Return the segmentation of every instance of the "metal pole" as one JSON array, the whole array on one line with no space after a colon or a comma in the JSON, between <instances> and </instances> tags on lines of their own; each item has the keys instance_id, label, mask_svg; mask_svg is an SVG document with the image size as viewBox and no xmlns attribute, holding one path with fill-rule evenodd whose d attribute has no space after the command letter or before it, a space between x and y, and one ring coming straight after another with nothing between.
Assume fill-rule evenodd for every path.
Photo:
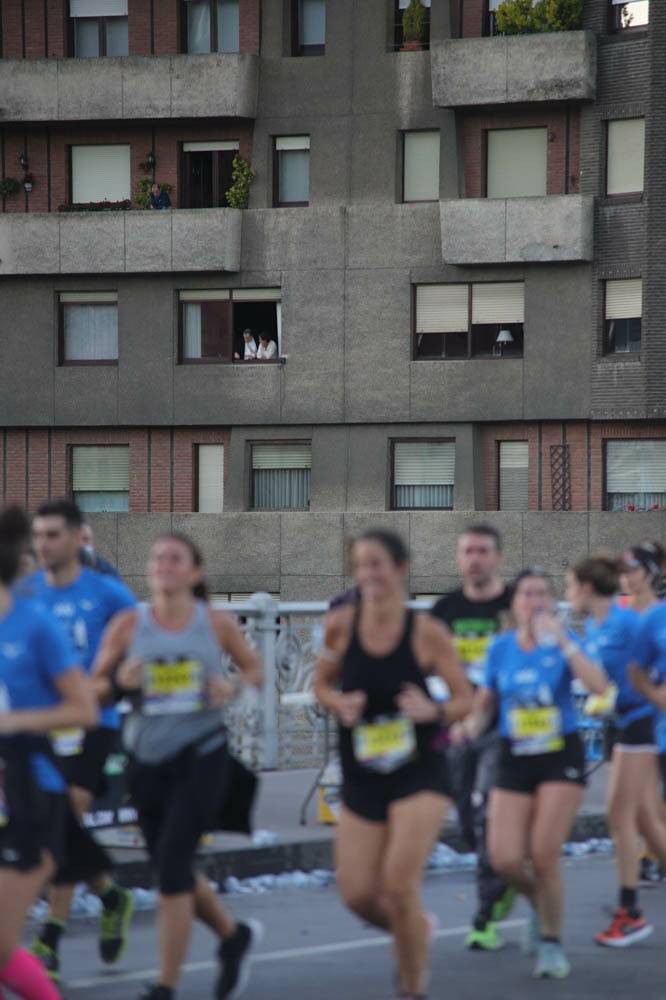
<instances>
[{"instance_id":1,"label":"metal pole","mask_svg":"<svg viewBox=\"0 0 666 1000\"><path fill-rule=\"evenodd\" d=\"M260 592L252 595L249 603L257 610L256 629L259 653L264 666L265 676L264 686L260 696L262 701L262 722L259 753L260 766L262 770L276 770L279 765L278 702L277 689L276 640L278 604L268 593Z\"/></svg>"}]
</instances>

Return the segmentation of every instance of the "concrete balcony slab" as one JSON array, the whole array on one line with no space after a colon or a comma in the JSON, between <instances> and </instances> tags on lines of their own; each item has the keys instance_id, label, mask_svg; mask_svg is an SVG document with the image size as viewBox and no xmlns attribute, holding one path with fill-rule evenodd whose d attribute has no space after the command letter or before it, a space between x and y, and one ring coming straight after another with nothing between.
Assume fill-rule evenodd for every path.
<instances>
[{"instance_id":1,"label":"concrete balcony slab","mask_svg":"<svg viewBox=\"0 0 666 1000\"><path fill-rule=\"evenodd\" d=\"M594 251L594 197L581 195L556 196L501 199L464 199L440 201L440 210L443 260L452 264L539 263L593 260Z\"/></svg>"}]
</instances>

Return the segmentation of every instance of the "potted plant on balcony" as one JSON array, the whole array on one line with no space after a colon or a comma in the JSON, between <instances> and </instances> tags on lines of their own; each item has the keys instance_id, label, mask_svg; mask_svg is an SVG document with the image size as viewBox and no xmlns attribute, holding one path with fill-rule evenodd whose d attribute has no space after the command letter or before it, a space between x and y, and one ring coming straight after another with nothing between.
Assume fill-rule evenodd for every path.
<instances>
[{"instance_id":1,"label":"potted plant on balcony","mask_svg":"<svg viewBox=\"0 0 666 1000\"><path fill-rule=\"evenodd\" d=\"M403 51L417 51L422 49L426 34L427 12L420 0L410 0L409 4L404 11L402 20L403 28Z\"/></svg>"},{"instance_id":2,"label":"potted plant on balcony","mask_svg":"<svg viewBox=\"0 0 666 1000\"><path fill-rule=\"evenodd\" d=\"M249 202L249 188L257 173L242 156L237 153L232 162L233 166L232 175L233 183L226 193L226 200L228 205L233 208L244 209L248 208Z\"/></svg>"},{"instance_id":3,"label":"potted plant on balcony","mask_svg":"<svg viewBox=\"0 0 666 1000\"><path fill-rule=\"evenodd\" d=\"M510 0L503 0L495 12L497 33L504 35L520 35L534 33L567 31L576 30L582 26L583 0Z\"/></svg>"},{"instance_id":4,"label":"potted plant on balcony","mask_svg":"<svg viewBox=\"0 0 666 1000\"><path fill-rule=\"evenodd\" d=\"M9 197L17 193L20 189L20 185L19 181L12 177L4 177L0 182L0 198L4 198Z\"/></svg>"}]
</instances>

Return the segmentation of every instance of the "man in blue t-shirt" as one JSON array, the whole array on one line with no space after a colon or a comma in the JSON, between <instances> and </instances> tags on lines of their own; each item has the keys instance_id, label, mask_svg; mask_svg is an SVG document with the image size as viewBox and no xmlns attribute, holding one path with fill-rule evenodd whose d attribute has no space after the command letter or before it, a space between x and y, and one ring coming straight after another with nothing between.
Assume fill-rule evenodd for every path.
<instances>
[{"instance_id":1,"label":"man in blue t-shirt","mask_svg":"<svg viewBox=\"0 0 666 1000\"><path fill-rule=\"evenodd\" d=\"M76 882L85 881L101 900L100 952L103 962L114 963L124 951L133 905L131 894L118 886L109 875L111 860L82 825L84 813L89 810L94 798L104 790L104 766L121 724L115 707L103 707L100 712L98 727L85 733L77 728L52 733L53 748L68 786L71 808L66 837L65 861L55 876L50 897L50 911L33 946L33 952L43 961L54 981L59 979L58 944L66 925ZM105 627L117 612L135 605L135 597L121 581L82 566L80 560L82 516L77 506L69 501L48 501L39 507L33 523L34 548L42 570L20 581L19 593L34 600L50 611L63 627L75 649L78 661L90 672Z\"/></svg>"}]
</instances>

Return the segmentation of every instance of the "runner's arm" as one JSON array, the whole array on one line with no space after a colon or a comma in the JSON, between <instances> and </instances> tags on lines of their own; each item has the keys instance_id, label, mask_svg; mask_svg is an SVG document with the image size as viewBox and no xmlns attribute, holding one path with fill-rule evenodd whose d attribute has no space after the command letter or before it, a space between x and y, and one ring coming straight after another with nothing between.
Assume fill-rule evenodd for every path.
<instances>
[{"instance_id":1,"label":"runner's arm","mask_svg":"<svg viewBox=\"0 0 666 1000\"><path fill-rule=\"evenodd\" d=\"M135 626L137 614L134 609L118 612L111 620L104 631L97 654L92 667L91 674L94 691L100 704L111 704L117 700L116 691L115 675L118 668L126 656Z\"/></svg>"},{"instance_id":2,"label":"runner's arm","mask_svg":"<svg viewBox=\"0 0 666 1000\"><path fill-rule=\"evenodd\" d=\"M361 691L343 692L339 691L339 683L342 661L349 643L351 631L351 623L356 610L346 605L329 612L324 621L324 636L322 648L316 661L313 687L314 695L321 706L336 716L344 726L354 726L361 718L366 701L365 693Z\"/></svg>"},{"instance_id":3,"label":"runner's arm","mask_svg":"<svg viewBox=\"0 0 666 1000\"><path fill-rule=\"evenodd\" d=\"M247 641L234 618L225 612L217 610L210 611L212 624L222 650L228 654L239 669L241 676L238 691L243 683L259 688L264 682L264 669L260 657Z\"/></svg>"},{"instance_id":4,"label":"runner's arm","mask_svg":"<svg viewBox=\"0 0 666 1000\"><path fill-rule=\"evenodd\" d=\"M415 685L405 685L403 692L398 698L398 706L416 722L440 722L447 725L465 717L471 711L473 691L456 656L448 628L429 615L418 615L416 621L415 654L423 672L442 678L449 691L449 698L443 702L435 702Z\"/></svg>"},{"instance_id":5,"label":"runner's arm","mask_svg":"<svg viewBox=\"0 0 666 1000\"><path fill-rule=\"evenodd\" d=\"M73 667L53 677L53 684L62 700L51 707L40 709L13 709L7 712L0 712L0 735L8 735L16 733L45 733L51 730L72 727L91 728L96 724L98 715L97 707L90 680L80 667Z\"/></svg>"}]
</instances>

